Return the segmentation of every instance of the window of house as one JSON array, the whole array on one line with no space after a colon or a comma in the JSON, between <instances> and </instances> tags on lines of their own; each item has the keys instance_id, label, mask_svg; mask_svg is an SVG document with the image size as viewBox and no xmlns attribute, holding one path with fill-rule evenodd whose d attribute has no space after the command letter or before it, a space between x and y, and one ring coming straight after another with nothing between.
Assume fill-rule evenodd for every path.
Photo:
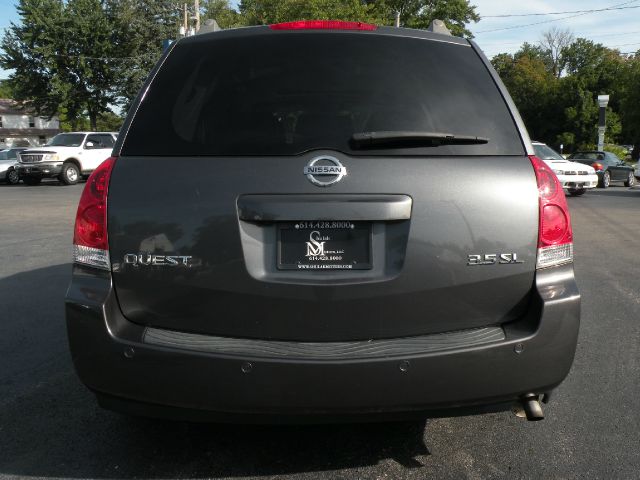
<instances>
[{"instance_id":1,"label":"window of house","mask_svg":"<svg viewBox=\"0 0 640 480\"><path fill-rule=\"evenodd\" d=\"M40 145L44 145L46 142L46 137L41 135L40 137L39 135L39 141Z\"/></svg>"},{"instance_id":2,"label":"window of house","mask_svg":"<svg viewBox=\"0 0 640 480\"><path fill-rule=\"evenodd\" d=\"M34 128L35 126L35 118L33 116L29 116L29 128Z\"/></svg>"},{"instance_id":3,"label":"window of house","mask_svg":"<svg viewBox=\"0 0 640 480\"><path fill-rule=\"evenodd\" d=\"M4 117L0 116L0 128L3 128L3 118Z\"/></svg>"}]
</instances>

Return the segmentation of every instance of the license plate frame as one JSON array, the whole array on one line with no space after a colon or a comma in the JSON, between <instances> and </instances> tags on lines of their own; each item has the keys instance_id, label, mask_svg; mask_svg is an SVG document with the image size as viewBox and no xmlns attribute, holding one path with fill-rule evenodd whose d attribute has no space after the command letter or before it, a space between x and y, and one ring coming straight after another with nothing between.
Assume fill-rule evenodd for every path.
<instances>
[{"instance_id":1,"label":"license plate frame","mask_svg":"<svg viewBox=\"0 0 640 480\"><path fill-rule=\"evenodd\" d=\"M299 221L295 222L281 222L277 224L277 270L318 271L332 271L369 270L373 268L372 241L372 223L364 221Z\"/></svg>"}]
</instances>

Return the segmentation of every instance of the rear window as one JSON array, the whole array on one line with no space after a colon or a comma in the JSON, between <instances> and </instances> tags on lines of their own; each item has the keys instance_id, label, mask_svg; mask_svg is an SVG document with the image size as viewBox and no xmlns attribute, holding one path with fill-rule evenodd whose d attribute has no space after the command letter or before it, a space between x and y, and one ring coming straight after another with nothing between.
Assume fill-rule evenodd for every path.
<instances>
[{"instance_id":1,"label":"rear window","mask_svg":"<svg viewBox=\"0 0 640 480\"><path fill-rule=\"evenodd\" d=\"M517 129L503 98L478 55L468 46L413 38L353 33L277 33L269 31L259 35L180 42L166 60L140 104L122 148L122 155L293 155L316 149L332 149L351 154L486 155L522 155L524 151ZM479 145L443 145L435 147L365 150L353 149L349 138L358 132L400 130L437 132L488 137L490 142Z\"/></svg>"},{"instance_id":2,"label":"rear window","mask_svg":"<svg viewBox=\"0 0 640 480\"><path fill-rule=\"evenodd\" d=\"M577 152L570 155L569 159L577 159L598 160L604 160L605 158L604 154L603 153L595 152Z\"/></svg>"},{"instance_id":3,"label":"rear window","mask_svg":"<svg viewBox=\"0 0 640 480\"><path fill-rule=\"evenodd\" d=\"M564 157L563 157L545 144L533 144L534 149L536 156L544 160L564 160Z\"/></svg>"},{"instance_id":4,"label":"rear window","mask_svg":"<svg viewBox=\"0 0 640 480\"><path fill-rule=\"evenodd\" d=\"M77 147L81 145L84 139L85 135L83 134L59 134L54 136L52 140L46 145L51 146L58 146L73 147Z\"/></svg>"}]
</instances>

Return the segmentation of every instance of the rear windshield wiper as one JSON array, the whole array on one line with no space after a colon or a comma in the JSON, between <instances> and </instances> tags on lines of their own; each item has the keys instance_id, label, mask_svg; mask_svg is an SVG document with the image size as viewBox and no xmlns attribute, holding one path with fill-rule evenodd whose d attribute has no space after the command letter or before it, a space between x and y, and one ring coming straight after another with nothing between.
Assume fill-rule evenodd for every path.
<instances>
[{"instance_id":1,"label":"rear windshield wiper","mask_svg":"<svg viewBox=\"0 0 640 480\"><path fill-rule=\"evenodd\" d=\"M488 138L464 135L456 135L448 133L436 132L408 131L374 131L366 132L354 133L350 139L354 148L364 149L398 147L427 147L443 145L462 145L485 144L489 142Z\"/></svg>"}]
</instances>

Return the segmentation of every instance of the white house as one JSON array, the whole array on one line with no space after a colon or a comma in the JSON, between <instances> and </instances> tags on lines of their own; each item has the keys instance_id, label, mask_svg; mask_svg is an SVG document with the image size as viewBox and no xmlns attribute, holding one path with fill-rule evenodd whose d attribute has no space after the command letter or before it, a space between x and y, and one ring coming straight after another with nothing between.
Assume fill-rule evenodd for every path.
<instances>
[{"instance_id":1,"label":"white house","mask_svg":"<svg viewBox=\"0 0 640 480\"><path fill-rule=\"evenodd\" d=\"M37 116L28 110L22 107L16 101L9 99L0 99L0 148L4 148L22 146L36 146L44 144L55 135L61 132L57 115L51 118Z\"/></svg>"}]
</instances>

